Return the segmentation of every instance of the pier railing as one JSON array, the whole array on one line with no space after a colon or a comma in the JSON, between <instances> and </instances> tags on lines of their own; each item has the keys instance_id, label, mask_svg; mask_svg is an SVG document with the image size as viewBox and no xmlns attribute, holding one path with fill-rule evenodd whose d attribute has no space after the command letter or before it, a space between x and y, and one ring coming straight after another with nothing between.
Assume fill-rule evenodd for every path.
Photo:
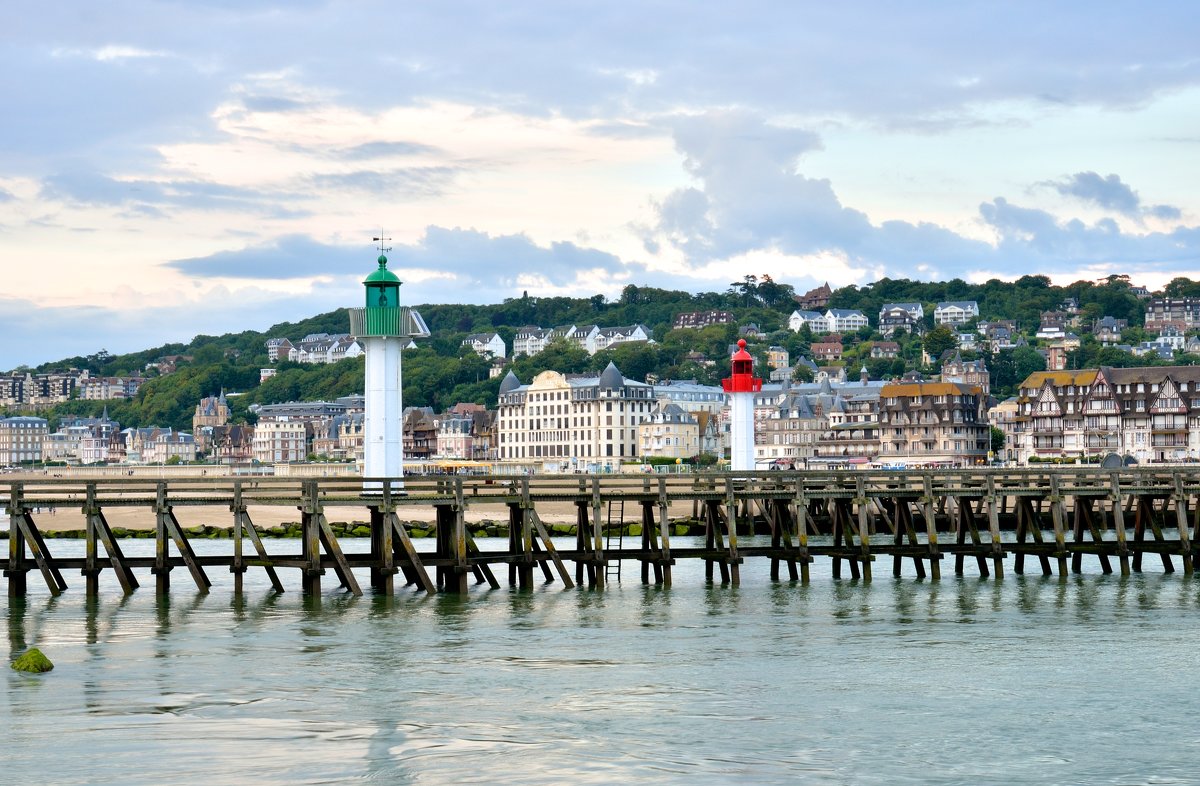
<instances>
[{"instance_id":1,"label":"pier railing","mask_svg":"<svg viewBox=\"0 0 1200 786\"><path fill-rule=\"evenodd\" d=\"M501 586L492 568L507 567L509 583L529 588L538 569L547 580L598 587L619 576L624 562L638 563L641 581L670 584L677 559L703 560L707 579L737 584L745 559L769 559L772 578L807 581L813 559L831 559L833 577L871 580L875 560L890 557L894 576L908 563L918 578L939 578L942 558L953 557L955 574L963 574L965 560L975 559L980 574L1002 576L1010 556L1016 573L1024 572L1026 559L1037 559L1044 575L1081 571L1083 558L1096 559L1103 571L1140 572L1145 555L1158 555L1164 571L1193 571L1200 531L1200 469L1056 467L1033 469L783 471L668 475L545 475L517 476L439 475L398 478L200 477L181 478L11 476L0 484L0 503L8 517L9 554L2 562L10 594L25 594L28 573L39 572L52 594L68 588L62 571L79 568L89 593L98 593L100 573L111 569L126 593L139 587L138 572L148 568L159 592L168 592L172 570L185 569L201 592L212 586L206 568L227 567L239 593L246 570L263 569L278 592L284 589L278 570L299 569L303 591L319 592L322 576L331 569L348 592L361 593L355 570L368 570L376 592L394 592L394 575L425 591L468 592L471 581ZM174 510L196 506L227 507L233 554L197 557ZM86 557L54 558L39 523L48 510L76 508L84 513ZM299 553L270 554L252 514L265 507L295 508L300 529ZM104 512L134 508L154 530L156 556L126 558ZM342 548L331 521L359 520L370 535L369 551L350 553ZM506 548L483 551L476 543L467 517L498 522L509 538ZM574 549L562 549L561 532L542 519L550 509L573 520ZM416 550L409 531L413 520L428 521L436 539L433 549ZM678 526L703 536L703 546L671 547ZM738 537L756 533L770 537L739 546ZM639 534L613 540L615 510L617 530Z\"/></svg>"}]
</instances>

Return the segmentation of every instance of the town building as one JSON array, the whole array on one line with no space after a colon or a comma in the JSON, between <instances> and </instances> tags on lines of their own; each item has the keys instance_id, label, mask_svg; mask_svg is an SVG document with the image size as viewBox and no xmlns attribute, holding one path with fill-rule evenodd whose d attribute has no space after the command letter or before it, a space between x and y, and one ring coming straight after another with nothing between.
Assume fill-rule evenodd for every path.
<instances>
[{"instance_id":1,"label":"town building","mask_svg":"<svg viewBox=\"0 0 1200 786\"><path fill-rule=\"evenodd\" d=\"M789 317L788 326L790 330L797 332L806 324L812 332L817 334L854 332L869 325L869 321L861 310L854 309L829 309L823 314L802 310L793 311Z\"/></svg>"},{"instance_id":2,"label":"town building","mask_svg":"<svg viewBox=\"0 0 1200 786\"><path fill-rule=\"evenodd\" d=\"M717 324L730 324L734 322L734 316L732 312L720 310L708 310L681 313L676 316L673 322L673 329L698 329Z\"/></svg>"},{"instance_id":3,"label":"town building","mask_svg":"<svg viewBox=\"0 0 1200 786\"><path fill-rule=\"evenodd\" d=\"M801 295L796 297L796 301L802 310L816 311L827 308L833 292L826 281L822 286L812 289Z\"/></svg>"},{"instance_id":4,"label":"town building","mask_svg":"<svg viewBox=\"0 0 1200 786\"><path fill-rule=\"evenodd\" d=\"M888 337L892 336L898 328L910 333L919 332L924 313L923 304L916 302L906 302L904 303L884 303L879 312L879 331L883 336Z\"/></svg>"},{"instance_id":5,"label":"town building","mask_svg":"<svg viewBox=\"0 0 1200 786\"><path fill-rule=\"evenodd\" d=\"M195 409L192 421L192 432L196 439L198 452L203 453L208 453L207 435L212 432L210 427L227 425L230 417L230 410L223 389L218 396L210 396L202 399Z\"/></svg>"},{"instance_id":6,"label":"town building","mask_svg":"<svg viewBox=\"0 0 1200 786\"><path fill-rule=\"evenodd\" d=\"M1200 297L1169 298L1159 297L1150 299L1146 306L1144 324L1146 330L1151 333L1160 332L1164 327L1171 326L1183 332L1200 329Z\"/></svg>"},{"instance_id":7,"label":"town building","mask_svg":"<svg viewBox=\"0 0 1200 786\"><path fill-rule=\"evenodd\" d=\"M766 357L768 367L772 369L779 369L789 367L790 363L790 356L788 350L781 346L773 346L768 346Z\"/></svg>"},{"instance_id":8,"label":"town building","mask_svg":"<svg viewBox=\"0 0 1200 786\"><path fill-rule=\"evenodd\" d=\"M438 427L434 412L430 407L407 407L404 411L402 426L403 450L406 459L423 460L431 459L436 453L438 442Z\"/></svg>"},{"instance_id":9,"label":"town building","mask_svg":"<svg viewBox=\"0 0 1200 786\"><path fill-rule=\"evenodd\" d=\"M290 340L284 337L270 338L266 343L269 362L276 363L282 360L290 360L292 352L294 348Z\"/></svg>"},{"instance_id":10,"label":"town building","mask_svg":"<svg viewBox=\"0 0 1200 786\"><path fill-rule=\"evenodd\" d=\"M991 407L988 411L989 426L1000 430L1004 436L1004 447L992 457L994 461L1006 464L1014 463L1019 460L1019 444L1022 433L1022 423L1019 419L1019 409L1018 400L1015 396L1006 399Z\"/></svg>"},{"instance_id":11,"label":"town building","mask_svg":"<svg viewBox=\"0 0 1200 786\"><path fill-rule=\"evenodd\" d=\"M941 381L960 384L970 386L979 387L985 402L990 393L990 374L983 359L968 361L963 360L960 352L955 351L953 356L942 365L941 372Z\"/></svg>"},{"instance_id":12,"label":"town building","mask_svg":"<svg viewBox=\"0 0 1200 786\"><path fill-rule=\"evenodd\" d=\"M870 344L870 358L875 359L893 359L897 357L900 351L900 346L897 342L891 341L877 341Z\"/></svg>"},{"instance_id":13,"label":"town building","mask_svg":"<svg viewBox=\"0 0 1200 786\"><path fill-rule=\"evenodd\" d=\"M810 346L810 350L815 361L819 363L832 361L841 359L843 351L843 345L839 342L813 342Z\"/></svg>"},{"instance_id":14,"label":"town building","mask_svg":"<svg viewBox=\"0 0 1200 786\"><path fill-rule=\"evenodd\" d=\"M42 461L42 449L43 441L48 432L48 421L42 418L27 416L0 418L0 465L11 466Z\"/></svg>"},{"instance_id":15,"label":"town building","mask_svg":"<svg viewBox=\"0 0 1200 786\"><path fill-rule=\"evenodd\" d=\"M86 400L125 400L132 399L146 380L141 376L118 377L88 377L80 377L78 385L78 398Z\"/></svg>"},{"instance_id":16,"label":"town building","mask_svg":"<svg viewBox=\"0 0 1200 786\"><path fill-rule=\"evenodd\" d=\"M638 438L641 456L683 459L694 457L700 453L700 428L697 418L677 405L664 400L659 402L644 420L638 426ZM713 419L705 418L709 423L713 423Z\"/></svg>"},{"instance_id":17,"label":"town building","mask_svg":"<svg viewBox=\"0 0 1200 786\"><path fill-rule=\"evenodd\" d=\"M583 349L590 355L626 342L646 342L652 340L652 330L641 323L629 326L602 328L595 325L570 325L547 329L534 326L524 326L515 333L513 343L513 357L530 356L538 354L554 341L565 340Z\"/></svg>"},{"instance_id":18,"label":"town building","mask_svg":"<svg viewBox=\"0 0 1200 786\"><path fill-rule=\"evenodd\" d=\"M1128 321L1124 319L1119 319L1109 316L1104 316L1103 318L1095 320L1092 327L1093 335L1098 342L1105 346L1121 343L1122 333L1128 326Z\"/></svg>"},{"instance_id":19,"label":"town building","mask_svg":"<svg viewBox=\"0 0 1200 786\"><path fill-rule=\"evenodd\" d=\"M1041 322L1035 337L1042 339L1055 339L1064 337L1067 329L1070 316L1064 312L1058 311L1047 311L1041 313Z\"/></svg>"},{"instance_id":20,"label":"town building","mask_svg":"<svg viewBox=\"0 0 1200 786\"><path fill-rule=\"evenodd\" d=\"M654 387L625 379L612 362L600 376L564 375L555 371L544 371L524 386L511 371L501 384L497 412L498 459L502 461L537 462L557 470L615 470L622 459L638 457L637 427L654 408Z\"/></svg>"},{"instance_id":21,"label":"town building","mask_svg":"<svg viewBox=\"0 0 1200 786\"><path fill-rule=\"evenodd\" d=\"M205 440L209 448L208 459L217 464L236 466L250 465L254 459L254 426L240 424L206 427L207 432Z\"/></svg>"}]
</instances>

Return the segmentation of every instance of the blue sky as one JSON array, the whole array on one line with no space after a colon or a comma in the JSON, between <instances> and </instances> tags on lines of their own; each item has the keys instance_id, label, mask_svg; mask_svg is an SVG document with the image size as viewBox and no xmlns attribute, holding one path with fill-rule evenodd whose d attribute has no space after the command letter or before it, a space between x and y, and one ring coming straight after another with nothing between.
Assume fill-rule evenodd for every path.
<instances>
[{"instance_id":1,"label":"blue sky","mask_svg":"<svg viewBox=\"0 0 1200 786\"><path fill-rule=\"evenodd\" d=\"M1044 273L1059 283L1122 272L1153 288L1180 274L1200 279L1200 8L1191 3L911 3L639 3L116 2L102 4L9 2L0 34L0 97L7 121L0 125L0 325L0 369L98 351L126 352L191 336L254 329L359 302L361 278L374 266L373 236L385 227L406 302L497 302L512 295L617 295L629 283L695 291L723 290L747 273L768 274L797 288L867 283L882 276L980 280Z\"/></svg>"}]
</instances>

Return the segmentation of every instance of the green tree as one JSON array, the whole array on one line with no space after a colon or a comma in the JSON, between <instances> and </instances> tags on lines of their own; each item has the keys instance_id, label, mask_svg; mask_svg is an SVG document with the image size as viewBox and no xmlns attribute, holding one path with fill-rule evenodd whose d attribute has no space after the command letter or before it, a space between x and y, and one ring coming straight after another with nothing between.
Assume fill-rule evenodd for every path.
<instances>
[{"instance_id":1,"label":"green tree","mask_svg":"<svg viewBox=\"0 0 1200 786\"><path fill-rule=\"evenodd\" d=\"M994 426L990 426L990 450L997 456L1001 455L1006 442L1005 434L1002 430Z\"/></svg>"},{"instance_id":2,"label":"green tree","mask_svg":"<svg viewBox=\"0 0 1200 786\"><path fill-rule=\"evenodd\" d=\"M957 346L957 341L952 330L945 325L941 325L928 332L925 336L923 343L924 350L935 362L941 357L942 353Z\"/></svg>"}]
</instances>

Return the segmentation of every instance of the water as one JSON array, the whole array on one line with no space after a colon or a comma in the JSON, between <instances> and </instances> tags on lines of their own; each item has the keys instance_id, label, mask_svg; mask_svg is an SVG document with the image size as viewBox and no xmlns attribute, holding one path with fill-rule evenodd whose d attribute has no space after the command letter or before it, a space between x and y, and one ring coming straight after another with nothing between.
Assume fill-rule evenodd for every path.
<instances>
[{"instance_id":1,"label":"water","mask_svg":"<svg viewBox=\"0 0 1200 786\"><path fill-rule=\"evenodd\" d=\"M468 599L405 592L393 598L349 597L330 588L318 599L301 598L295 571L282 571L289 593L273 597L260 570L251 570L244 601L232 599L230 576L210 570L214 591L205 597L188 590L186 570L177 569L170 600L157 600L151 585L124 599L109 578L98 601L86 600L78 575L64 596L4 600L10 650L38 645L57 665L46 675L5 674L0 709L0 782L164 784L481 783L1073 783L1194 783L1200 755L1193 657L1200 630L1200 581L1152 572L1125 579L1094 573L1065 580L1008 576L1001 582L971 577L934 582L879 577L870 585L828 578L828 562L815 563L811 585L769 582L765 560L745 563L740 588L704 585L702 564L678 564L672 590L641 586L629 565L622 585L600 592L550 585L531 592L475 587ZM53 540L51 549L65 556L83 545ZM153 542L125 542L126 553L152 551ZM197 549L228 550L228 542L200 542Z\"/></svg>"}]
</instances>

